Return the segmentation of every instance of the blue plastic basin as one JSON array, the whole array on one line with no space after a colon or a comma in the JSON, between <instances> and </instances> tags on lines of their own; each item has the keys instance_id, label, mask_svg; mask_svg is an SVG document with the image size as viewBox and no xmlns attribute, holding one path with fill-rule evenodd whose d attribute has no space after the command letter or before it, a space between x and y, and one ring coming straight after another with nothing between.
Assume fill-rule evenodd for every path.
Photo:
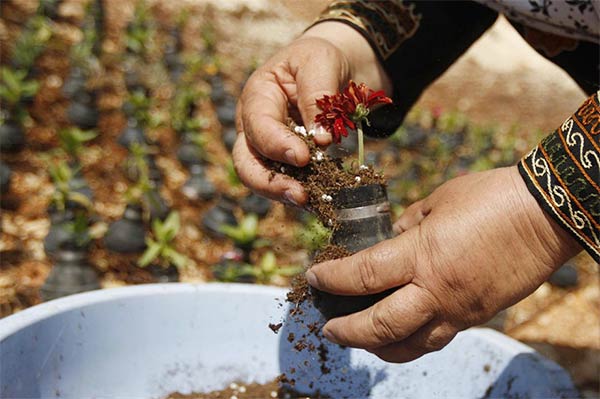
<instances>
[{"instance_id":1,"label":"blue plastic basin","mask_svg":"<svg viewBox=\"0 0 600 399\"><path fill-rule=\"evenodd\" d=\"M318 390L336 398L392 398L573 397L577 394L567 373L557 365L543 358L528 347L492 330L474 329L461 333L445 349L407 364L389 364L362 350L344 349L328 343L331 373L322 376L316 354L305 350L298 353L286 339L290 332L300 335L306 332L305 326L288 320L276 336L266 325L284 320L289 313L284 301L286 290L264 286L229 284L157 284L102 290L72 296L45 303L0 320L0 392L2 398L160 398L171 392L203 392L225 388L231 381L267 382L284 372L296 380L298 389L308 391ZM318 318L317 311L305 309L307 321ZM304 360L309 360L309 366L303 366ZM297 371L290 375L292 366Z\"/></svg>"}]
</instances>

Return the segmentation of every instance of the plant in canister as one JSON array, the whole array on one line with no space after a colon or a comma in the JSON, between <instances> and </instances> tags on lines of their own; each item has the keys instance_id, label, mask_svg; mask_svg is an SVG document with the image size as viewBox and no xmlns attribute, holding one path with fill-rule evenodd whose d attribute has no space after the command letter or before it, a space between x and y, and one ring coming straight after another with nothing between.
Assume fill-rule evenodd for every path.
<instances>
[{"instance_id":1,"label":"plant in canister","mask_svg":"<svg viewBox=\"0 0 600 399\"><path fill-rule=\"evenodd\" d=\"M16 152L23 148L25 144L24 124L29 115L26 110L25 105L26 99L34 96L38 90L39 86L37 82L26 78L27 72L3 66L0 70L0 76L2 80L0 84L0 98L2 101L2 109L0 113L0 152Z\"/></svg>"},{"instance_id":2,"label":"plant in canister","mask_svg":"<svg viewBox=\"0 0 600 399\"><path fill-rule=\"evenodd\" d=\"M211 269L215 280L222 282L235 283L233 282L244 283L254 283L256 280L256 274L253 266L243 261L243 255L237 251L228 251L223 255L218 263L213 265Z\"/></svg>"},{"instance_id":3,"label":"plant in canister","mask_svg":"<svg viewBox=\"0 0 600 399\"><path fill-rule=\"evenodd\" d=\"M210 200L216 195L217 191L215 186L207 177L205 171L205 166L202 164L193 164L189 166L190 176L183 186L181 190L184 196L190 200L194 201L203 200Z\"/></svg>"},{"instance_id":4,"label":"plant in canister","mask_svg":"<svg viewBox=\"0 0 600 399\"><path fill-rule=\"evenodd\" d=\"M172 211L163 222L157 219L152 222L152 234L148 234L146 238L147 249L138 260L138 266L148 269L155 277L160 282L171 282L178 281L179 277L179 271L189 265L190 261L186 256L177 251L173 242L180 229L180 218L178 212Z\"/></svg>"},{"instance_id":5,"label":"plant in canister","mask_svg":"<svg viewBox=\"0 0 600 399\"><path fill-rule=\"evenodd\" d=\"M69 295L97 289L101 288L97 272L88 261L87 245L79 242L66 241L58 250L56 254L55 261L49 275L40 289L40 294L43 300L46 301ZM83 235L79 232L76 236L80 239Z\"/></svg>"},{"instance_id":6,"label":"plant in canister","mask_svg":"<svg viewBox=\"0 0 600 399\"><path fill-rule=\"evenodd\" d=\"M309 204L323 222L332 228L331 243L335 251L324 254L333 258L360 251L392 236L390 208L382 176L365 164L363 136L363 124L369 125L369 116L374 107L391 103L391 99L387 98L382 91L374 92L365 85L350 81L348 85L342 92L317 99L316 104L323 111L315 117L315 121L331 133L334 142L339 143L343 137L348 137L348 129L356 130L358 142L358 163L345 168L340 161L333 160L317 149L310 150L313 158L309 164L312 170L303 171L310 179L297 175L304 185L309 197ZM333 295L316 290L312 290L313 303L327 319L348 314L367 308L390 293L388 292L370 296L354 297ZM294 128L295 132L310 144L312 132ZM285 167L282 171L293 170ZM276 164L277 170L282 167Z\"/></svg>"},{"instance_id":7,"label":"plant in canister","mask_svg":"<svg viewBox=\"0 0 600 399\"><path fill-rule=\"evenodd\" d=\"M270 210L272 206L272 204L270 200L266 198L255 193L251 193L243 199L240 204L241 209L247 214L251 213L256 214L261 218L266 216Z\"/></svg>"},{"instance_id":8,"label":"plant in canister","mask_svg":"<svg viewBox=\"0 0 600 399\"><path fill-rule=\"evenodd\" d=\"M235 216L234 211L237 205L234 199L224 195L223 195L218 199L217 203L207 210L202 217L201 222L202 229L212 237L221 239L226 237L224 233L221 231L222 225L228 225L233 226L237 225L237 220Z\"/></svg>"},{"instance_id":9,"label":"plant in canister","mask_svg":"<svg viewBox=\"0 0 600 399\"><path fill-rule=\"evenodd\" d=\"M289 265L279 265L273 251L267 251L260 259L253 269L253 272L256 278L257 282L264 284L271 284L281 277L288 278L294 277L305 269L301 266Z\"/></svg>"},{"instance_id":10,"label":"plant in canister","mask_svg":"<svg viewBox=\"0 0 600 399\"><path fill-rule=\"evenodd\" d=\"M258 216L255 214L248 214L238 223L236 225L224 224L219 228L220 232L233 241L236 248L240 249L242 252L242 260L245 262L250 262L251 251L255 248L261 247L268 245L268 241L258 238Z\"/></svg>"},{"instance_id":11,"label":"plant in canister","mask_svg":"<svg viewBox=\"0 0 600 399\"><path fill-rule=\"evenodd\" d=\"M60 160L49 165L48 169L54 188L51 203L48 209L51 225L49 231L44 240L44 247L48 256L54 256L63 243L70 242L77 244L77 238L75 235L80 233L81 229L76 229L73 227L81 227L84 220L89 223L89 212L92 207L89 195L85 187L78 187L72 183L74 178L75 172L66 161Z\"/></svg>"},{"instance_id":12,"label":"plant in canister","mask_svg":"<svg viewBox=\"0 0 600 399\"><path fill-rule=\"evenodd\" d=\"M169 208L165 201L160 194L159 188L161 183L161 175L147 146L135 144L130 148L130 156L127 160L131 162L131 168L135 170L136 179L136 183L129 192L130 198L134 198L142 203L151 220L158 219L164 219L169 213Z\"/></svg>"},{"instance_id":13,"label":"plant in canister","mask_svg":"<svg viewBox=\"0 0 600 399\"><path fill-rule=\"evenodd\" d=\"M19 36L14 44L13 50L11 54L11 67L25 73L28 78L32 78L36 76L38 72L34 65L35 61L41 55L52 36L52 21L41 14L42 8L40 7L35 15L28 19Z\"/></svg>"}]
</instances>

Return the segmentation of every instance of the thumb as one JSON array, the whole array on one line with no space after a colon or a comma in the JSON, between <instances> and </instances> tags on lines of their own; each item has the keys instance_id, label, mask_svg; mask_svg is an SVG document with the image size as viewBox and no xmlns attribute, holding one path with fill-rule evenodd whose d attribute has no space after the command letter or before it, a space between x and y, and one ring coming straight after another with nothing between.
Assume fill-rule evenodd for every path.
<instances>
[{"instance_id":1,"label":"thumb","mask_svg":"<svg viewBox=\"0 0 600 399\"><path fill-rule=\"evenodd\" d=\"M297 102L298 109L300 113L305 126L309 129L315 129L315 142L319 145L329 145L332 141L332 135L321 126L315 124L315 116L321 112L315 101L325 95L333 95L339 90L341 81L342 69L340 65L336 65L336 63L326 62L327 58L323 57L314 57L306 62L303 66L299 68L296 75L297 93L298 97Z\"/></svg>"}]
</instances>

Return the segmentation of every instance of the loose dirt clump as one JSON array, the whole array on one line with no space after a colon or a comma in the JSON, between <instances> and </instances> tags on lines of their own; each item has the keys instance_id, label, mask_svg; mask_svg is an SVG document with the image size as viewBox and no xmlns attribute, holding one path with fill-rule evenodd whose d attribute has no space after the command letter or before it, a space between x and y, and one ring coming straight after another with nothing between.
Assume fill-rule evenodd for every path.
<instances>
[{"instance_id":1,"label":"loose dirt clump","mask_svg":"<svg viewBox=\"0 0 600 399\"><path fill-rule=\"evenodd\" d=\"M328 397L318 393L308 396L297 392L291 389L282 388L279 384L284 383L289 384L294 380L290 380L284 374L273 380L264 384L253 383L251 384L246 384L242 382L233 382L225 389L202 394L198 393L188 394L174 393L169 395L166 399L228 399L232 398L245 399L254 399L258 398L265 399L275 398L296 399L327 399Z\"/></svg>"}]
</instances>

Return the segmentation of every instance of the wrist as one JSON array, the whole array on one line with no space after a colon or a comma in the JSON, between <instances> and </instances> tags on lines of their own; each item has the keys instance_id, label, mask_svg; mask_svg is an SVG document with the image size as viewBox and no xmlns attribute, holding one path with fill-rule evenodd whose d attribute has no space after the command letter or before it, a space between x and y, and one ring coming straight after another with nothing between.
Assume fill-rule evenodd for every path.
<instances>
[{"instance_id":1,"label":"wrist","mask_svg":"<svg viewBox=\"0 0 600 399\"><path fill-rule=\"evenodd\" d=\"M301 35L299 39L312 37L319 38L327 41L337 48L346 58L350 66L350 70L352 79L358 82L363 82L375 90L384 90L387 95L391 95L393 91L392 83L369 43L358 31L343 23L335 21L324 21L312 26Z\"/></svg>"},{"instance_id":2,"label":"wrist","mask_svg":"<svg viewBox=\"0 0 600 399\"><path fill-rule=\"evenodd\" d=\"M515 213L523 218L522 222L528 225L533 233L531 237L524 234L522 238L531 242L532 248L536 248L536 256L553 269L556 269L562 265L568 260L579 253L583 250L582 246L560 225L543 209L529 190L518 170L517 166L508 167L510 177L516 194L516 198L523 211Z\"/></svg>"}]
</instances>

